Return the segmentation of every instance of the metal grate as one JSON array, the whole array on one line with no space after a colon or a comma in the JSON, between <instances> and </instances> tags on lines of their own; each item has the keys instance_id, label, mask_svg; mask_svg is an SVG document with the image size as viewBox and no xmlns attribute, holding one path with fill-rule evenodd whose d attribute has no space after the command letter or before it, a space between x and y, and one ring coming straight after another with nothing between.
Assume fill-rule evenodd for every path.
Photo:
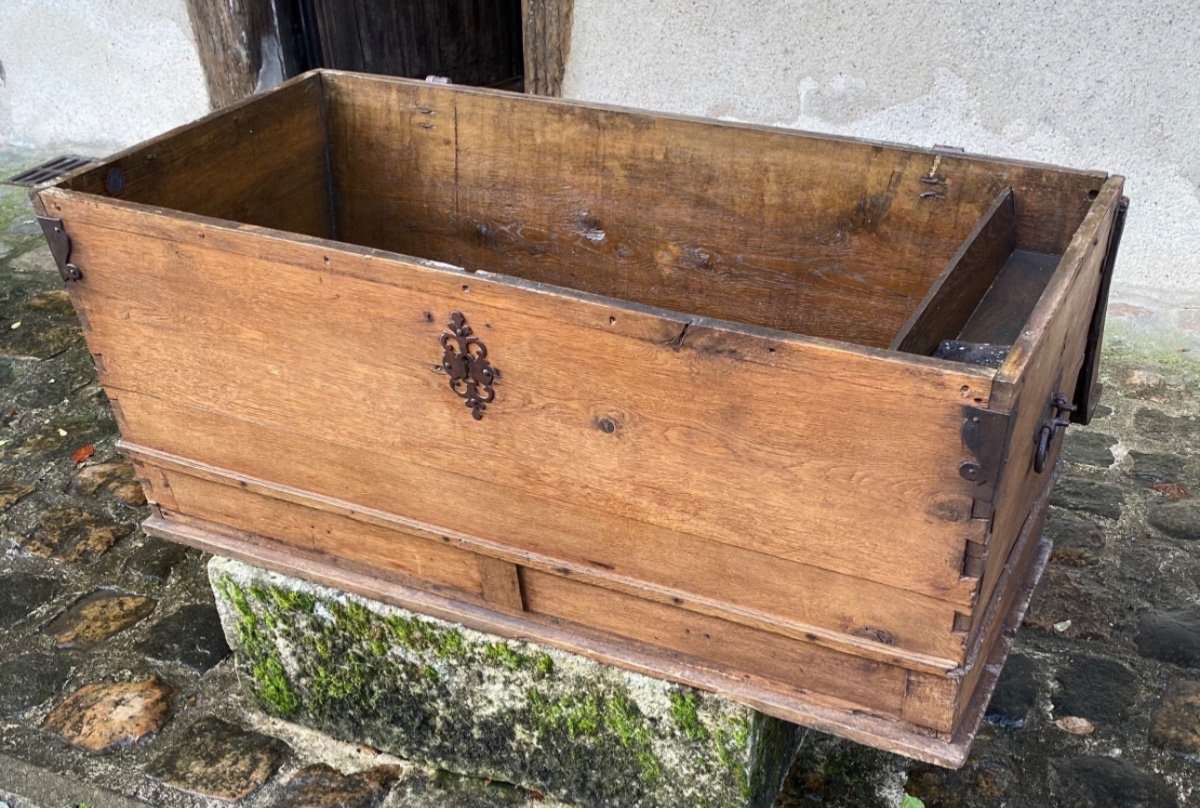
<instances>
[{"instance_id":1,"label":"metal grate","mask_svg":"<svg viewBox=\"0 0 1200 808\"><path fill-rule=\"evenodd\" d=\"M92 159L74 155L60 156L1 181L5 184L23 187L32 187L54 179L69 172L94 162Z\"/></svg>"}]
</instances>

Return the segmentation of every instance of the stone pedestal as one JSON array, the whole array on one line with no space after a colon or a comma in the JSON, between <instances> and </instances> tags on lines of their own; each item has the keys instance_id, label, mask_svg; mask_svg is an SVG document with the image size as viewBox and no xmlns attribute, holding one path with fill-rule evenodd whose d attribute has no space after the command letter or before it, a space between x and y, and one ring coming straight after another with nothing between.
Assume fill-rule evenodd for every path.
<instances>
[{"instance_id":1,"label":"stone pedestal","mask_svg":"<svg viewBox=\"0 0 1200 808\"><path fill-rule=\"evenodd\" d=\"M512 782L582 806L767 806L773 802L799 741L798 727L704 692L614 668L567 652L495 636L226 559L213 558L208 569L225 631L255 696L268 712L341 738L462 773Z\"/></svg>"}]
</instances>

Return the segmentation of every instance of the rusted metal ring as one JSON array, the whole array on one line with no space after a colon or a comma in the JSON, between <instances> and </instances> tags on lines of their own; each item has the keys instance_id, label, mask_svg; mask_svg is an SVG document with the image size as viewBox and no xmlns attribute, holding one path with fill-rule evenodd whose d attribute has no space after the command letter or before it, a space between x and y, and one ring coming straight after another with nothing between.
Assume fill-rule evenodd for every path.
<instances>
[{"instance_id":1,"label":"rusted metal ring","mask_svg":"<svg viewBox=\"0 0 1200 808\"><path fill-rule=\"evenodd\" d=\"M1057 430L1049 424L1043 424L1040 429L1037 441L1037 445L1034 457L1034 468L1036 473L1043 473L1049 452L1050 445Z\"/></svg>"},{"instance_id":2,"label":"rusted metal ring","mask_svg":"<svg viewBox=\"0 0 1200 808\"><path fill-rule=\"evenodd\" d=\"M1050 448L1058 434L1070 425L1069 415L1076 410L1076 406L1072 405L1061 393L1056 393L1052 399L1051 406L1053 413L1050 420L1042 423L1039 429L1036 441L1036 448L1033 460L1035 472L1040 474L1044 471L1050 452Z\"/></svg>"}]
</instances>

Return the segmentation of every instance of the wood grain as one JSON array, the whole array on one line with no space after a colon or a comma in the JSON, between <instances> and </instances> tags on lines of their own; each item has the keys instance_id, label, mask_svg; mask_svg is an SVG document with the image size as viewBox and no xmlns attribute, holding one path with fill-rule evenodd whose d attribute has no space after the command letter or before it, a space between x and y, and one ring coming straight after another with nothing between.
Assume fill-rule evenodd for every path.
<instances>
[{"instance_id":1,"label":"wood grain","mask_svg":"<svg viewBox=\"0 0 1200 808\"><path fill-rule=\"evenodd\" d=\"M925 297L893 340L891 346L893 350L932 356L942 341L957 338L1001 270L1016 244L1016 207L1012 190L1007 188L1000 193L930 288Z\"/></svg>"},{"instance_id":2,"label":"wood grain","mask_svg":"<svg viewBox=\"0 0 1200 808\"><path fill-rule=\"evenodd\" d=\"M271 0L231 0L215 3L210 0L187 0L187 8L209 94L210 104L216 110L254 94L263 65L263 46L272 43L282 51L278 25Z\"/></svg>"},{"instance_id":3,"label":"wood grain","mask_svg":"<svg viewBox=\"0 0 1200 808\"><path fill-rule=\"evenodd\" d=\"M1051 401L1056 392L1071 400L1084 355L1086 337L1096 301L1105 251L1123 188L1123 177L1110 177L1106 182L1064 255L1024 329L997 373L991 408L1013 412L1014 418L1003 473L995 494L995 510L988 544L986 565L981 583L980 602L988 602L1046 475L1051 473L1063 444L1060 436L1052 447L1045 471L1039 475L1032 468L1037 433L1042 423L1051 417ZM973 633L978 630L980 622L978 613Z\"/></svg>"},{"instance_id":4,"label":"wood grain","mask_svg":"<svg viewBox=\"0 0 1200 808\"><path fill-rule=\"evenodd\" d=\"M524 80L526 92L546 96L556 97L561 96L566 64L569 56L573 22L573 12L574 0L520 0L523 23L524 60Z\"/></svg>"},{"instance_id":5,"label":"wood grain","mask_svg":"<svg viewBox=\"0 0 1200 808\"><path fill-rule=\"evenodd\" d=\"M1029 186L1028 168L1006 165L1001 186L975 163L939 155L799 135L760 127L734 126L510 96L379 81L338 73L327 73L335 175L346 238L357 243L426 257L471 269L495 271L680 311L885 348L1001 188ZM1029 223L1031 241L1065 214L1046 211L1040 199L1030 204L1049 218ZM1098 187L1098 179L1066 175L1077 187L1067 192L1086 201L1087 186ZM375 170L380 165L396 166L390 175Z\"/></svg>"},{"instance_id":6,"label":"wood grain","mask_svg":"<svg viewBox=\"0 0 1200 808\"><path fill-rule=\"evenodd\" d=\"M148 531L502 633L527 635L647 673L709 688L779 716L936 762L961 763L1027 596L1047 482L1030 471L1033 439L1054 391L1073 391L1122 180L1090 173L323 70L118 156L39 193L37 203L64 222L85 277L69 289L131 452L159 510ZM950 300L947 332L973 308L1004 254L1063 254L1045 289L1029 283L1022 307L1037 301L998 371L883 349L922 301ZM474 421L438 368L449 313L462 311L499 371L494 402ZM963 440L964 411L990 424L1014 424L1001 457L977 458ZM996 470L981 487L959 476L966 461ZM998 302L1003 320L1025 319Z\"/></svg>"},{"instance_id":7,"label":"wood grain","mask_svg":"<svg viewBox=\"0 0 1200 808\"><path fill-rule=\"evenodd\" d=\"M1062 256L1017 249L1012 252L959 335L959 339L970 342L1010 346L1018 339L1059 264Z\"/></svg>"},{"instance_id":8,"label":"wood grain","mask_svg":"<svg viewBox=\"0 0 1200 808\"><path fill-rule=\"evenodd\" d=\"M478 484L501 480L512 496L492 513L496 525L516 526L527 514L523 496L558 502L969 605L972 585L960 580L970 489L956 471L969 454L960 444L961 401L986 388L986 375L944 362L911 365L818 344L539 290L488 277L301 244L291 246L312 270L260 255L266 244L257 234L140 211L90 208L88 201L55 193L92 269L87 288L92 350L105 356L107 384L363 450L391 452L427 469L426 477L404 497L441 496L439 473L454 471ZM448 311L465 310L503 373L497 400L482 422L472 422L442 376L432 371ZM128 238L134 223L159 228L160 238ZM463 464L462 442L488 447ZM894 440L877 440L879 422L895 430ZM135 280L126 269L136 257L142 269ZM155 344L153 355L141 355L136 345ZM791 496L762 496L773 489Z\"/></svg>"},{"instance_id":9,"label":"wood grain","mask_svg":"<svg viewBox=\"0 0 1200 808\"><path fill-rule=\"evenodd\" d=\"M943 674L961 662L962 640L949 634L954 608L932 598L689 537L679 537L611 517L606 519L547 500L530 505L539 518L508 526L499 540L489 539L490 512L509 495L501 488L471 487L476 507L459 516L453 531L411 517L443 514L444 496L430 505L397 502L394 491L411 489L426 472L394 458L305 438L285 430L269 430L213 413L179 408L150 397L115 391L138 425L126 435L174 450L177 446L214 463L231 463L242 457L236 447L254 444L259 459L242 475L123 442L121 449L151 469L184 474L258 494L287 512L289 503L342 517L342 534L355 535L351 520L484 554L516 564L584 579L591 583L900 666ZM328 478L339 482L328 491L340 499L273 484L251 474L284 474L299 486L311 486ZM229 519L209 512L205 504L174 500L171 509L237 527L236 510ZM313 547L333 558L345 557L354 544L322 541ZM394 562L411 572L403 546ZM407 519L379 508L409 507ZM187 423L187 444L176 438L181 423ZM371 541L371 552L386 553L387 547ZM447 474L444 484L457 487L460 480ZM297 458L281 465L278 458Z\"/></svg>"},{"instance_id":10,"label":"wood grain","mask_svg":"<svg viewBox=\"0 0 1200 808\"><path fill-rule=\"evenodd\" d=\"M307 235L324 236L334 233L329 193L322 89L319 74L311 73L268 92L118 154L89 171L72 177L67 186L86 193L134 200L148 206L181 210L204 216L265 226ZM110 178L119 171L120 191Z\"/></svg>"},{"instance_id":11,"label":"wood grain","mask_svg":"<svg viewBox=\"0 0 1200 808\"><path fill-rule=\"evenodd\" d=\"M520 611L524 610L524 603L518 565L486 555L478 555L476 559L481 579L484 600L498 608L504 608Z\"/></svg>"},{"instance_id":12,"label":"wood grain","mask_svg":"<svg viewBox=\"0 0 1200 808\"><path fill-rule=\"evenodd\" d=\"M141 462L149 470L147 499L160 505L164 517L189 516L211 523L241 528L283 544L328 555L332 563L347 562L372 566L384 571L404 574L441 588L453 588L461 596L470 595L489 601L488 590L492 582L485 583L485 571L477 562L477 555L459 547L448 539L430 541L378 526L349 520L321 509L294 503L287 503L241 486L231 486Z\"/></svg>"},{"instance_id":13,"label":"wood grain","mask_svg":"<svg viewBox=\"0 0 1200 808\"><path fill-rule=\"evenodd\" d=\"M741 670L774 682L795 692L803 692L815 702L848 706L856 703L879 715L899 716L905 685L903 669L845 655L765 633L749 632L737 625L701 615L683 613L674 608L531 569L523 577L526 607L530 613L573 624L586 624L598 630L649 644L731 670Z\"/></svg>"}]
</instances>

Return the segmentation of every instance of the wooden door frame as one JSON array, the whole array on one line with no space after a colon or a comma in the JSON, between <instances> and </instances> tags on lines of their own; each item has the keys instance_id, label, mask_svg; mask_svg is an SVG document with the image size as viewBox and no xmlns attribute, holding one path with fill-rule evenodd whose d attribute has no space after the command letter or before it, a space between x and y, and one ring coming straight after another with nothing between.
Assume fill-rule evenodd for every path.
<instances>
[{"instance_id":1,"label":"wooden door frame","mask_svg":"<svg viewBox=\"0 0 1200 808\"><path fill-rule=\"evenodd\" d=\"M290 64L285 39L292 35L288 29L294 21L278 19L274 0L229 0L215 4L210 0L188 0L188 10L201 64L205 75L211 107L217 110L256 92L264 59L263 44L273 36L280 46L285 75L311 67ZM525 93L560 97L569 52L573 17L573 0L521 0Z\"/></svg>"},{"instance_id":2,"label":"wooden door frame","mask_svg":"<svg viewBox=\"0 0 1200 808\"><path fill-rule=\"evenodd\" d=\"M573 20L573 0L522 0L522 17L525 66L524 71L525 93L560 97L569 53Z\"/></svg>"}]
</instances>

